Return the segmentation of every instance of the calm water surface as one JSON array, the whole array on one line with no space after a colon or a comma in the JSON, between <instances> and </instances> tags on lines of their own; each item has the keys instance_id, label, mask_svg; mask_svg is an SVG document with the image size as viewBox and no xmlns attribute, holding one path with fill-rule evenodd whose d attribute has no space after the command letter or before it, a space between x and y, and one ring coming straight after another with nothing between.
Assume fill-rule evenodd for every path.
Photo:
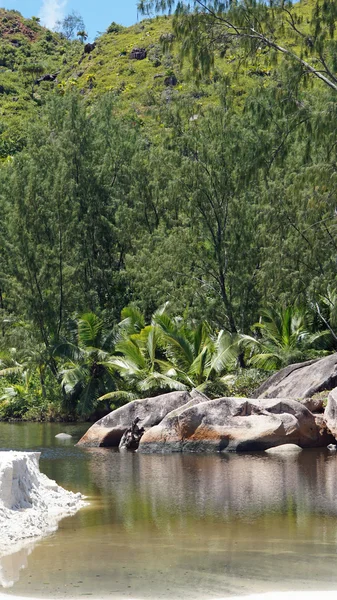
<instances>
[{"instance_id":1,"label":"calm water surface","mask_svg":"<svg viewBox=\"0 0 337 600\"><path fill-rule=\"evenodd\" d=\"M90 505L73 517L63 520L57 532L17 554L0 561L0 573L9 593L31 596L70 598L74 596L124 598L192 600L274 590L312 590L337 589L337 456L324 450L308 450L295 457L277 458L262 453L251 455L179 455L157 456L120 453L107 449L82 449L72 446L88 426L57 424L0 424L0 448L41 450L41 470L66 488L89 495ZM54 436L61 431L73 433L72 442L59 442Z\"/></svg>"}]
</instances>

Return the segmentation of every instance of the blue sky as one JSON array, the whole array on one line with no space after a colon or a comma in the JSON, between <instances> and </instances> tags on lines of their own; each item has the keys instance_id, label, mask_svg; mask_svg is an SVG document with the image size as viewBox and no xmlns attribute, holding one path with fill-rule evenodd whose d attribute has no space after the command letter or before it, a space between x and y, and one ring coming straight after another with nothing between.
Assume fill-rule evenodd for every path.
<instances>
[{"instance_id":1,"label":"blue sky","mask_svg":"<svg viewBox=\"0 0 337 600\"><path fill-rule=\"evenodd\" d=\"M97 32L103 32L108 26L113 21L126 25L131 25L137 22L137 0L30 0L0 0L0 7L10 9L15 9L21 12L25 17L40 16L45 25L51 28L57 19L73 10L77 11L82 15L90 38L93 39L97 34Z\"/></svg>"}]
</instances>

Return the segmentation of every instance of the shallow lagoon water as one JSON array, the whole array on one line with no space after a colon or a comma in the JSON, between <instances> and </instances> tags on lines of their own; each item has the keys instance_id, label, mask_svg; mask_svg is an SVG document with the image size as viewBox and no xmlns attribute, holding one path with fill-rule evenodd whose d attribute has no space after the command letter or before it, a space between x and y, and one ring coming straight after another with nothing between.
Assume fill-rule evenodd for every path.
<instances>
[{"instance_id":1,"label":"shallow lagoon water","mask_svg":"<svg viewBox=\"0 0 337 600\"><path fill-rule=\"evenodd\" d=\"M73 517L63 520L57 532L18 554L8 558L0 567L7 577L6 593L33 597L93 597L195 600L278 590L337 590L337 456L325 450L306 450L296 456L286 457L268 456L262 453L247 455L139 455L135 453L121 453L108 449L81 449L73 445L88 425L42 424L1 424L0 428L0 448L41 450L41 471L68 489L82 492L89 497L90 505ZM54 436L61 431L74 434L72 441L57 441Z\"/></svg>"}]
</instances>

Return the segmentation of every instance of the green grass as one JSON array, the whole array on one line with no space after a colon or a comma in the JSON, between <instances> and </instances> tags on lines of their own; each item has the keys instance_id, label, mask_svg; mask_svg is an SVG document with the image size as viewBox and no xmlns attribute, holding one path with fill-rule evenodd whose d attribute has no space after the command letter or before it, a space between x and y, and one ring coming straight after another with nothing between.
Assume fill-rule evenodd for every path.
<instances>
[{"instance_id":1,"label":"green grass","mask_svg":"<svg viewBox=\"0 0 337 600\"><path fill-rule=\"evenodd\" d=\"M82 48L80 42L71 43L43 27L33 19L25 19L16 11L0 10L0 157L4 157L21 149L24 143L26 125L29 120L34 118L40 106L44 103L47 96L54 87L53 83L44 82L39 85L33 86L33 80L40 76L26 73L27 67L36 66L37 70L41 70L43 74L54 73L65 67L64 62L73 62L82 54Z\"/></svg>"},{"instance_id":2,"label":"green grass","mask_svg":"<svg viewBox=\"0 0 337 600\"><path fill-rule=\"evenodd\" d=\"M158 132L161 125L159 111L175 99L180 99L188 105L192 114L199 113L220 102L219 88L223 88L224 79L230 77L230 93L239 108L243 103L243 99L257 86L268 87L273 78L274 67L271 54L265 51L258 52L250 61L242 61L241 51L235 48L229 49L224 57L216 57L214 67L209 77L196 85L188 61L181 65L178 56L178 49L174 46L169 52L164 52L161 40L172 33L172 20L169 16L145 20L131 27L111 27L96 40L96 48L89 54L84 54L82 44L78 41L69 42L59 35L42 27L33 19L25 19L17 12L0 9L0 157L4 158L23 148L27 121L33 119L52 91L63 93L70 87L77 88L90 102L105 92L112 92L119 98L118 111L135 116L148 127ZM56 82L44 82L34 87L32 78L24 70L26 64L37 64L45 74L59 72ZM311 10L310 1L305 0L298 5L305 25ZM135 48L145 48L148 56L143 60L130 59L130 52ZM284 32L283 41L289 45L292 41L291 34Z\"/></svg>"}]
</instances>

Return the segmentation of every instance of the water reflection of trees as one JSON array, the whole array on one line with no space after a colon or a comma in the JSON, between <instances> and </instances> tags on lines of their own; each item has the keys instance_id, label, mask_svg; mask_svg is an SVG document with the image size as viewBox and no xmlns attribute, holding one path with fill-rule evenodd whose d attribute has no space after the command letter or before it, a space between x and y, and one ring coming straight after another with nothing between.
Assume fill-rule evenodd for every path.
<instances>
[{"instance_id":1,"label":"water reflection of trees","mask_svg":"<svg viewBox=\"0 0 337 600\"><path fill-rule=\"evenodd\" d=\"M0 423L0 449L28 450L45 449L48 455L53 448L60 448L60 443L55 438L56 434L64 431L74 436L72 440L77 441L88 428L90 424L52 423Z\"/></svg>"},{"instance_id":2,"label":"water reflection of trees","mask_svg":"<svg viewBox=\"0 0 337 600\"><path fill-rule=\"evenodd\" d=\"M90 495L91 505L70 518L63 520L57 533L37 545L14 590L19 594L32 582L40 590L39 572L44 572L44 581L54 589L61 585L63 590L81 585L80 592L94 594L98 580L102 589L110 593L112 580L116 589L126 591L132 585L131 596L196 599L216 595L221 588L223 595L273 589L323 589L321 584L336 588L336 551L337 527L335 502L337 482L336 473L337 457L321 451L305 451L293 458L281 459L264 455L142 455L116 452L110 449L75 449L72 458L67 457L68 449L64 448L65 457L46 461L45 465L57 480ZM163 580L167 589L163 591Z\"/></svg>"},{"instance_id":3,"label":"water reflection of trees","mask_svg":"<svg viewBox=\"0 0 337 600\"><path fill-rule=\"evenodd\" d=\"M209 521L241 519L250 521L261 517L265 519L274 514L287 515L289 525L292 517L296 528L313 514L337 515L336 496L337 492L336 457L320 451L305 451L295 457L281 459L260 454L250 455L197 456L193 455L155 455L121 454L108 452L104 449L90 451L90 474L102 497L107 499L108 516L124 522L126 528L151 521L159 527L169 527L174 523L192 521L196 518Z\"/></svg>"}]
</instances>

